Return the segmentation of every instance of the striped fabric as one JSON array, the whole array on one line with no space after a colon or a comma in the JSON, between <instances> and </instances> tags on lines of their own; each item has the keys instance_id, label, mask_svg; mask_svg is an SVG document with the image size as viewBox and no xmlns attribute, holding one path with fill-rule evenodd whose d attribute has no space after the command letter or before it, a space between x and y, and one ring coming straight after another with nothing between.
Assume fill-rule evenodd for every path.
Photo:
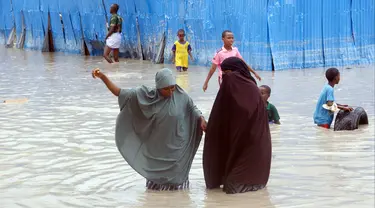
<instances>
[{"instance_id":1,"label":"striped fabric","mask_svg":"<svg viewBox=\"0 0 375 208\"><path fill-rule=\"evenodd\" d=\"M257 191L264 188L266 186L264 185L252 185L238 184L228 183L230 184L225 184L223 190L225 192L228 194L244 193L247 192L253 191Z\"/></svg>"},{"instance_id":2,"label":"striped fabric","mask_svg":"<svg viewBox=\"0 0 375 208\"><path fill-rule=\"evenodd\" d=\"M152 181L148 180L147 179L146 184L147 189L151 190L164 191L171 191L180 190L184 190L189 188L189 180L186 180L184 183L180 184L158 184Z\"/></svg>"}]
</instances>

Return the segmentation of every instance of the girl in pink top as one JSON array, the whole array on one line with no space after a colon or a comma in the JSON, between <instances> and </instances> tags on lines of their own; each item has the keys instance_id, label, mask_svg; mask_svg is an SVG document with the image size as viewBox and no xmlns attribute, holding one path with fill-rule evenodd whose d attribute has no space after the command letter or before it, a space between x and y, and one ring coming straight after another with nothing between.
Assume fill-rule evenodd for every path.
<instances>
[{"instance_id":1,"label":"girl in pink top","mask_svg":"<svg viewBox=\"0 0 375 208\"><path fill-rule=\"evenodd\" d=\"M206 91L208 86L208 83L210 79L214 73L217 67L218 69L219 67L219 75L218 80L220 85L222 81L222 75L223 73L221 69L221 64L226 58L233 57L237 57L241 59L243 59L240 53L237 48L232 46L234 41L234 36L232 32L228 30L225 30L222 34L222 38L224 45L222 48L217 51L212 61L212 65L205 82L203 88L204 91ZM252 72L258 80L261 80L261 78L252 68L248 66L250 72Z\"/></svg>"}]
</instances>

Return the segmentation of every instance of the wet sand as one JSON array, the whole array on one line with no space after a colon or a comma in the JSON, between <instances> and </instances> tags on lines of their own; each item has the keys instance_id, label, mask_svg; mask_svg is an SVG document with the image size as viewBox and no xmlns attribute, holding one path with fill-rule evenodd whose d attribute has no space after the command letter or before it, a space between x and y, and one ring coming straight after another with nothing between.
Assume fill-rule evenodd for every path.
<instances>
[{"instance_id":1,"label":"wet sand","mask_svg":"<svg viewBox=\"0 0 375 208\"><path fill-rule=\"evenodd\" d=\"M312 115L320 92L325 82L324 73L326 69L313 69L270 72L259 72L263 79L259 84L269 84L272 89L271 102L278 108L281 118L282 126L271 126L273 147L273 158L270 180L266 189L258 192L235 195L226 195L218 190L208 192L205 188L202 166L202 143L195 158L190 174L191 187L190 191L174 192L153 192L145 190L145 180L129 167L116 149L114 138L115 119L119 111L116 98L109 92L101 81L92 79L90 70L98 66L116 83L122 87L132 87L142 84L154 86L154 73L164 65L154 65L146 61L122 60L120 64L114 65L107 64L99 57L87 57L59 54L53 54L0 48L0 102L7 100L27 100L23 102L0 103L0 195L1 207L7 208L20 207L73 207L77 208L94 207L270 207L353 207L357 208L374 207L374 121L374 65L369 66L341 67L341 82L335 89L335 96L338 102L365 108L368 114L370 124L352 132L336 132L315 127L312 120ZM207 92L203 93L201 88L209 67L192 67L187 72L177 74L177 82L188 91L197 105L208 118L218 87L216 75L212 78Z\"/></svg>"}]
</instances>

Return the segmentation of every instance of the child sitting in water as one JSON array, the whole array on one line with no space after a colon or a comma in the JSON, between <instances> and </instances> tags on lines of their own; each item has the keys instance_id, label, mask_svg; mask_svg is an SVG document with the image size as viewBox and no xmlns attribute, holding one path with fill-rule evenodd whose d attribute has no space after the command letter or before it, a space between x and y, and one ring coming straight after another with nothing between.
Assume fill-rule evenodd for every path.
<instances>
[{"instance_id":1,"label":"child sitting in water","mask_svg":"<svg viewBox=\"0 0 375 208\"><path fill-rule=\"evenodd\" d=\"M330 107L334 105L334 86L339 83L340 79L340 73L338 69L334 68L330 68L326 71L325 75L328 81L328 83L326 84L321 92L314 114L314 123L321 127L328 129L330 128L332 122L334 117L334 113L322 107L325 104ZM347 111L352 111L353 109L349 107L347 106L349 105L341 105L336 103L337 107L342 110Z\"/></svg>"},{"instance_id":2,"label":"child sitting in water","mask_svg":"<svg viewBox=\"0 0 375 208\"><path fill-rule=\"evenodd\" d=\"M175 42L172 49L173 55L173 57L172 62L175 63L176 69L181 72L183 69L183 71L187 71L188 67L188 55L190 55L192 61L194 60L192 55L191 53L192 49L188 41L185 41L184 36L185 38L185 32L183 29L179 29L177 35L179 39L179 40Z\"/></svg>"},{"instance_id":3,"label":"child sitting in water","mask_svg":"<svg viewBox=\"0 0 375 208\"><path fill-rule=\"evenodd\" d=\"M270 87L266 85L263 85L259 87L264 103L265 102L268 115L269 122L272 123L277 124L281 124L280 122L280 118L278 112L276 108L273 104L269 103L268 100L271 94L271 89Z\"/></svg>"}]
</instances>

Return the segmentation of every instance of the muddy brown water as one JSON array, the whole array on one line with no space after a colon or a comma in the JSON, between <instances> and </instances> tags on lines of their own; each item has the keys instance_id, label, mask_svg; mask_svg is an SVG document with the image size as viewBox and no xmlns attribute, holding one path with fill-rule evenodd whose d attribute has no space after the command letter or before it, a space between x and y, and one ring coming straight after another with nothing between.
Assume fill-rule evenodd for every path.
<instances>
[{"instance_id":1,"label":"muddy brown water","mask_svg":"<svg viewBox=\"0 0 375 208\"><path fill-rule=\"evenodd\" d=\"M341 82L335 89L335 96L338 102L366 108L370 124L350 132L335 132L314 127L312 116L317 99L325 81L323 68L272 72L258 72L264 80L258 84L269 84L272 89L271 102L278 108L281 118L282 126L271 126L273 149L273 157L271 175L267 188L258 192L234 195L226 195L220 191L206 191L204 182L202 166L202 143L195 158L190 174L191 187L189 191L173 192L154 192L145 190L145 180L129 167L117 151L114 140L115 119L119 111L116 99L99 80L91 79L90 70L98 66L116 83L122 87L132 87L142 84L154 86L154 72L163 67L173 67L169 65L154 65L146 61L122 60L120 64L110 65L103 62L102 58L18 50L0 48L0 101L21 99L21 102L0 103L0 195L1 207L7 208L20 207L70 207L74 208L97 207L281 207L289 208L294 207L374 207L374 65L362 66L341 67ZM187 73L176 73L178 83L187 90L204 115L208 118L218 87L216 75L212 79L207 92L203 93L201 87L208 71L207 67L192 66Z\"/></svg>"}]
</instances>

